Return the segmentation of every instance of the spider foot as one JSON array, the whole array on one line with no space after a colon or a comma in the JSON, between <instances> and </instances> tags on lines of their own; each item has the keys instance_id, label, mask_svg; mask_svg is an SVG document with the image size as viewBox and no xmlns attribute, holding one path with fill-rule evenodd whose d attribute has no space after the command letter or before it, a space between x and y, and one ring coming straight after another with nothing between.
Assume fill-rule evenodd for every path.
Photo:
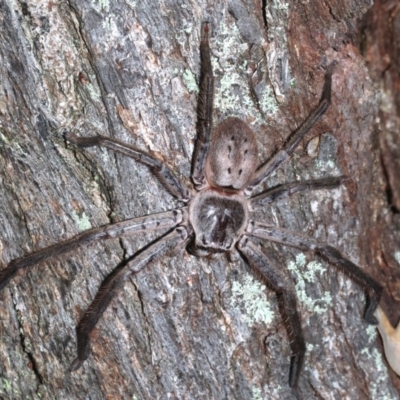
<instances>
[{"instance_id":1,"label":"spider foot","mask_svg":"<svg viewBox=\"0 0 400 400\"><path fill-rule=\"evenodd\" d=\"M77 357L74 359L69 368L68 371L71 372L78 370L88 358L90 354L90 340L88 332L92 331L93 326L85 325L87 321L84 319L82 319L77 328ZM94 323L94 326L97 321L97 319Z\"/></svg>"},{"instance_id":2,"label":"spider foot","mask_svg":"<svg viewBox=\"0 0 400 400\"><path fill-rule=\"evenodd\" d=\"M327 67L325 74L325 81L323 89L321 101L325 100L328 103L322 113L326 111L327 106L329 105L331 101L332 81L332 75L338 63L336 60L333 60Z\"/></svg>"},{"instance_id":3,"label":"spider foot","mask_svg":"<svg viewBox=\"0 0 400 400\"><path fill-rule=\"evenodd\" d=\"M381 297L383 292L383 288L379 283L374 282L370 284L371 288L367 292L367 303L366 308L364 314L364 318L369 324L374 325L378 325L378 320L374 315L379 303Z\"/></svg>"},{"instance_id":4,"label":"spider foot","mask_svg":"<svg viewBox=\"0 0 400 400\"><path fill-rule=\"evenodd\" d=\"M208 21L204 21L202 24L201 30L202 36L202 40L204 40L208 41L210 36L210 30L211 30L210 26L210 22Z\"/></svg>"},{"instance_id":5,"label":"spider foot","mask_svg":"<svg viewBox=\"0 0 400 400\"><path fill-rule=\"evenodd\" d=\"M376 317L374 315L375 312L377 307L377 304L373 306L369 305L367 307L364 314L364 318L368 324L374 325L378 325L378 321Z\"/></svg>"},{"instance_id":6,"label":"spider foot","mask_svg":"<svg viewBox=\"0 0 400 400\"><path fill-rule=\"evenodd\" d=\"M85 360L81 360L78 356L77 358L75 358L68 369L69 372L73 372L79 369L83 364Z\"/></svg>"},{"instance_id":7,"label":"spider foot","mask_svg":"<svg viewBox=\"0 0 400 400\"><path fill-rule=\"evenodd\" d=\"M76 144L79 140L78 136L72 133L68 132L66 133L64 133L64 139L71 143Z\"/></svg>"},{"instance_id":8,"label":"spider foot","mask_svg":"<svg viewBox=\"0 0 400 400\"><path fill-rule=\"evenodd\" d=\"M338 61L337 60L333 60L327 67L327 73L331 75L332 75L333 72L335 68L338 64Z\"/></svg>"},{"instance_id":9,"label":"spider foot","mask_svg":"<svg viewBox=\"0 0 400 400\"><path fill-rule=\"evenodd\" d=\"M302 369L304 358L304 353L300 354L292 355L291 360L289 376L289 386L293 388L297 388L298 379L300 375Z\"/></svg>"}]
</instances>

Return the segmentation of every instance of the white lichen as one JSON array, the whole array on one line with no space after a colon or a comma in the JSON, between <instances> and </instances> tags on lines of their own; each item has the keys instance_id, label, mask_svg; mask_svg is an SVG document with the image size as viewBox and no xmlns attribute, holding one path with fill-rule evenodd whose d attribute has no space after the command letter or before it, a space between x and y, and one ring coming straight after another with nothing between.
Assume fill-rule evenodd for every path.
<instances>
[{"instance_id":1,"label":"white lichen","mask_svg":"<svg viewBox=\"0 0 400 400\"><path fill-rule=\"evenodd\" d=\"M253 387L252 390L252 396L251 400L263 400L262 396L262 392L260 388L256 387Z\"/></svg>"},{"instance_id":2,"label":"white lichen","mask_svg":"<svg viewBox=\"0 0 400 400\"><path fill-rule=\"evenodd\" d=\"M370 344L376 343L376 337L377 333L376 326L369 325L366 330L368 337L368 342L366 347L361 350L361 354L365 355L368 359L372 360L374 364L375 376L375 380L369 380L369 391L371 394L371 398L376 399L388 400L393 398L388 388L388 381L387 368L384 362L383 357L381 353L376 347L371 350Z\"/></svg>"},{"instance_id":3,"label":"white lichen","mask_svg":"<svg viewBox=\"0 0 400 400\"><path fill-rule=\"evenodd\" d=\"M110 8L110 4L109 0L95 0L94 3L94 8L98 10L99 11L104 11L108 12Z\"/></svg>"},{"instance_id":4,"label":"white lichen","mask_svg":"<svg viewBox=\"0 0 400 400\"><path fill-rule=\"evenodd\" d=\"M237 25L233 23L228 25L222 22L211 39L212 65L217 81L214 99L214 107L224 114L231 114L260 123L265 121L255 103L250 90L248 77L246 75L248 71L248 63L246 58L246 54L248 50L248 44L243 42ZM264 90L259 94L259 106L262 112L266 114L272 114L276 112L278 108L271 86L265 85Z\"/></svg>"},{"instance_id":5,"label":"white lichen","mask_svg":"<svg viewBox=\"0 0 400 400\"><path fill-rule=\"evenodd\" d=\"M4 143L9 144L11 143L9 141L2 132L0 132L0 138Z\"/></svg>"},{"instance_id":6,"label":"white lichen","mask_svg":"<svg viewBox=\"0 0 400 400\"><path fill-rule=\"evenodd\" d=\"M98 86L95 86L91 83L87 83L85 86L86 91L89 93L91 99L92 99L95 101L97 101L101 99L101 94Z\"/></svg>"},{"instance_id":7,"label":"white lichen","mask_svg":"<svg viewBox=\"0 0 400 400\"><path fill-rule=\"evenodd\" d=\"M265 54L268 62L268 74L275 96L279 102L285 101L285 93L292 87L293 83L290 70L289 61L289 54L287 33L287 29L289 14L289 2L282 0L274 0L270 2L266 2L264 13L268 28L267 34L269 42L268 48Z\"/></svg>"},{"instance_id":8,"label":"white lichen","mask_svg":"<svg viewBox=\"0 0 400 400\"><path fill-rule=\"evenodd\" d=\"M184 27L184 28L178 31L175 36L178 43L183 46L188 42L188 40L193 33L193 24L189 23L187 23Z\"/></svg>"},{"instance_id":9,"label":"white lichen","mask_svg":"<svg viewBox=\"0 0 400 400\"><path fill-rule=\"evenodd\" d=\"M285 3L284 1L280 0L273 0L272 3L272 7L279 10L285 10L285 11L289 9L289 3Z\"/></svg>"},{"instance_id":10,"label":"white lichen","mask_svg":"<svg viewBox=\"0 0 400 400\"><path fill-rule=\"evenodd\" d=\"M315 162L315 166L316 170L320 173L322 172L328 174L336 175L340 174L340 170L339 169L333 160L322 161L320 160L316 160Z\"/></svg>"},{"instance_id":11,"label":"white lichen","mask_svg":"<svg viewBox=\"0 0 400 400\"><path fill-rule=\"evenodd\" d=\"M267 86L264 91L261 97L260 102L260 106L262 110L265 114L273 114L277 112L278 110L278 106L272 90L269 86Z\"/></svg>"},{"instance_id":12,"label":"white lichen","mask_svg":"<svg viewBox=\"0 0 400 400\"><path fill-rule=\"evenodd\" d=\"M78 227L79 231L84 231L89 229L93 227L92 226L88 217L84 211L81 215L80 217L77 212L74 209L71 214L74 220L77 227Z\"/></svg>"},{"instance_id":13,"label":"white lichen","mask_svg":"<svg viewBox=\"0 0 400 400\"><path fill-rule=\"evenodd\" d=\"M296 281L295 287L298 300L308 310L313 313L322 314L328 310L332 300L330 292L324 292L318 299L314 299L308 296L306 289L309 284L315 284L316 275L326 271L322 264L316 261L312 261L307 264L305 254L301 253L296 256L296 261L290 261L287 269L293 273Z\"/></svg>"},{"instance_id":14,"label":"white lichen","mask_svg":"<svg viewBox=\"0 0 400 400\"><path fill-rule=\"evenodd\" d=\"M195 77L191 70L187 69L186 68L182 76L183 78L184 85L185 85L188 91L188 92L192 92L197 94L199 92L199 88L196 81Z\"/></svg>"},{"instance_id":15,"label":"white lichen","mask_svg":"<svg viewBox=\"0 0 400 400\"><path fill-rule=\"evenodd\" d=\"M242 283L235 281L232 286L232 294L231 305L236 308L242 306L246 311L246 320L248 325L252 325L256 322L263 322L267 324L271 323L274 317L274 312L271 308L267 300L266 289L261 283L254 279L252 275L247 274L244 278Z\"/></svg>"}]
</instances>

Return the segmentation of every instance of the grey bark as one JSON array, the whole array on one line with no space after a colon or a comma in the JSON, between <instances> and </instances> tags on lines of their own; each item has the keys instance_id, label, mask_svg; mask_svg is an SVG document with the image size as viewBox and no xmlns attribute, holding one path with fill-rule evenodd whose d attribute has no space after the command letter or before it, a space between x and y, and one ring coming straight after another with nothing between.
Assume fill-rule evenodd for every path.
<instances>
[{"instance_id":1,"label":"grey bark","mask_svg":"<svg viewBox=\"0 0 400 400\"><path fill-rule=\"evenodd\" d=\"M340 189L299 194L259 213L259 218L304 233L336 247L376 278L375 259L367 259L365 229L386 204L382 193L377 193L378 210L367 203L372 178L383 179L376 167L379 151L374 140L374 123L380 101L357 45L357 24L372 3L365 0L333 0L322 2L257 1L253 0L152 2L128 0L119 2L70 0L62 2L1 0L0 83L0 262L3 269L12 259L72 236L90 227L174 208L178 205L143 165L101 149L76 150L64 141L63 133L108 135L139 147L166 161L186 183L190 183L190 162L195 134L200 23L209 19L214 29L211 45L216 82L215 123L232 114L248 122L256 132L261 160L270 156L319 101L325 66L335 58L339 63L333 82L333 105L297 151L291 161L270 178L263 187L290 181L345 174L350 178ZM179 249L134 275L105 313L92 337L92 354L81 370L70 374L67 370L76 353L75 326L95 295L102 280L125 258L155 239L150 235L99 243L39 265L13 280L0 294L0 394L1 398L114 399L292 399L294 395L288 386L290 347L273 292L259 286L240 257L198 259ZM399 398L388 373L375 331L362 320L365 298L361 288L316 256L262 242L263 248L295 283L308 349L299 387L302 399Z\"/></svg>"}]
</instances>

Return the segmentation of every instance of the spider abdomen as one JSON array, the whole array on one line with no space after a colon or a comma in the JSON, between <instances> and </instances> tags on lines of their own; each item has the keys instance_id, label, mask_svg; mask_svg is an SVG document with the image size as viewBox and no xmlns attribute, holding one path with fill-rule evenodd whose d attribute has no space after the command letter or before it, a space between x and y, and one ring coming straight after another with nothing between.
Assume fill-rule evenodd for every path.
<instances>
[{"instance_id":1,"label":"spider abdomen","mask_svg":"<svg viewBox=\"0 0 400 400\"><path fill-rule=\"evenodd\" d=\"M191 202L189 210L189 218L195 234L195 247L203 249L207 249L211 252L217 252L228 251L232 249L243 232L248 222L248 210L247 199L243 196L239 194L226 194L218 192L214 190L205 190L198 193L196 197Z\"/></svg>"},{"instance_id":2,"label":"spider abdomen","mask_svg":"<svg viewBox=\"0 0 400 400\"><path fill-rule=\"evenodd\" d=\"M221 122L213 132L211 145L207 155L205 172L208 183L214 187L226 188L234 190L241 190L245 188L250 180L257 166L257 145L254 133L245 122L235 117L231 117Z\"/></svg>"}]
</instances>

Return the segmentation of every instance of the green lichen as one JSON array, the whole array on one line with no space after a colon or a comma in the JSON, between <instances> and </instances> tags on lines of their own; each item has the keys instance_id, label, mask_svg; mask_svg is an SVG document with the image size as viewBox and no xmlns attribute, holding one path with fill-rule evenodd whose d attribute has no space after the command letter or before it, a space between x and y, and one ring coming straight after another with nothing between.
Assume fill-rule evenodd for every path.
<instances>
[{"instance_id":1,"label":"green lichen","mask_svg":"<svg viewBox=\"0 0 400 400\"><path fill-rule=\"evenodd\" d=\"M254 387L252 390L252 400L263 400L262 395L261 389L257 387Z\"/></svg>"},{"instance_id":2,"label":"green lichen","mask_svg":"<svg viewBox=\"0 0 400 400\"><path fill-rule=\"evenodd\" d=\"M300 302L311 312L319 314L325 313L328 309L332 301L331 293L326 292L316 300L307 295L306 288L308 284L314 284L316 275L319 274L325 270L321 263L314 261L306 263L306 259L305 254L301 253L296 256L296 261L290 261L288 265L288 270L294 274L296 281L295 287L297 296Z\"/></svg>"},{"instance_id":3,"label":"green lichen","mask_svg":"<svg viewBox=\"0 0 400 400\"><path fill-rule=\"evenodd\" d=\"M8 398L19 398L20 392L17 387L13 387L12 381L8 380L7 379L2 377L1 379L0 377L0 395L8 396L6 397Z\"/></svg>"},{"instance_id":4,"label":"green lichen","mask_svg":"<svg viewBox=\"0 0 400 400\"><path fill-rule=\"evenodd\" d=\"M279 10L288 10L289 6L289 3L286 3L281 0L273 0L272 3L272 7Z\"/></svg>"},{"instance_id":5,"label":"green lichen","mask_svg":"<svg viewBox=\"0 0 400 400\"><path fill-rule=\"evenodd\" d=\"M374 369L376 372L374 380L369 380L369 391L371 394L371 398L376 399L391 400L393 397L388 389L389 384L388 379L387 368L384 362L383 357L379 350L375 348L366 347L361 350L361 354L366 355L368 359L372 360L374 363ZM368 343L376 343L376 338L377 334L376 327L371 325L367 327L366 331L368 335Z\"/></svg>"},{"instance_id":6,"label":"green lichen","mask_svg":"<svg viewBox=\"0 0 400 400\"><path fill-rule=\"evenodd\" d=\"M262 110L265 114L273 114L277 112L278 110L278 106L272 90L270 87L266 87L263 94L262 95L260 101L260 106Z\"/></svg>"},{"instance_id":7,"label":"green lichen","mask_svg":"<svg viewBox=\"0 0 400 400\"><path fill-rule=\"evenodd\" d=\"M84 231L88 229L92 228L92 226L87 215L83 212L80 217L75 210L73 210L72 215L73 218L79 230L80 231Z\"/></svg>"},{"instance_id":8,"label":"green lichen","mask_svg":"<svg viewBox=\"0 0 400 400\"><path fill-rule=\"evenodd\" d=\"M109 152L105 149L103 147L101 157L102 161L106 164L110 162Z\"/></svg>"},{"instance_id":9,"label":"green lichen","mask_svg":"<svg viewBox=\"0 0 400 400\"><path fill-rule=\"evenodd\" d=\"M387 388L389 383L388 381L387 370L383 360L382 354L376 348L372 350L371 357L374 360L376 368L375 370L377 374L375 379L369 381L370 387L370 391L373 399L389 400L393 399L392 395Z\"/></svg>"},{"instance_id":10,"label":"green lichen","mask_svg":"<svg viewBox=\"0 0 400 400\"><path fill-rule=\"evenodd\" d=\"M86 89L90 96L90 98L96 101L98 101L101 97L100 91L99 91L97 86L95 86L91 83L87 83L85 86Z\"/></svg>"},{"instance_id":11,"label":"green lichen","mask_svg":"<svg viewBox=\"0 0 400 400\"><path fill-rule=\"evenodd\" d=\"M189 23L185 26L185 27L177 32L175 37L178 43L182 46L183 46L187 43L188 39L191 35L193 31L193 25Z\"/></svg>"},{"instance_id":12,"label":"green lichen","mask_svg":"<svg viewBox=\"0 0 400 400\"><path fill-rule=\"evenodd\" d=\"M376 339L376 326L374 325L368 325L366 329L367 333L369 337L369 342L374 342Z\"/></svg>"},{"instance_id":13,"label":"green lichen","mask_svg":"<svg viewBox=\"0 0 400 400\"><path fill-rule=\"evenodd\" d=\"M116 16L112 14L109 14L109 15L103 18L103 24L102 22L105 31L107 31L108 35L112 43L112 38L116 39L117 38L119 37L119 29L117 21Z\"/></svg>"},{"instance_id":14,"label":"green lichen","mask_svg":"<svg viewBox=\"0 0 400 400\"><path fill-rule=\"evenodd\" d=\"M96 0L95 3L95 5L98 5L100 9L108 12L110 8L110 4L109 0Z\"/></svg>"},{"instance_id":15,"label":"green lichen","mask_svg":"<svg viewBox=\"0 0 400 400\"><path fill-rule=\"evenodd\" d=\"M135 9L137 6L137 0L128 0L127 3L131 8Z\"/></svg>"},{"instance_id":16,"label":"green lichen","mask_svg":"<svg viewBox=\"0 0 400 400\"><path fill-rule=\"evenodd\" d=\"M231 114L246 117L258 123L264 123L264 118L260 112L268 114L272 114L276 112L278 108L271 87L266 86L262 93L258 93L259 97L259 110L253 98L246 74L248 67L247 56L248 48L248 44L242 42L241 36L237 25L232 22L229 26L223 22L216 31L214 35L211 39L212 65L214 73L219 81L219 86L217 83L214 99L214 107L224 114Z\"/></svg>"},{"instance_id":17,"label":"green lichen","mask_svg":"<svg viewBox=\"0 0 400 400\"><path fill-rule=\"evenodd\" d=\"M256 322L262 322L269 324L273 319L274 313L267 301L265 286L256 280L248 273L244 278L242 283L235 281L232 286L232 296L231 305L236 308L236 307L243 306L246 311L246 320L249 325L252 325Z\"/></svg>"},{"instance_id":18,"label":"green lichen","mask_svg":"<svg viewBox=\"0 0 400 400\"><path fill-rule=\"evenodd\" d=\"M189 92L198 93L199 89L194 75L189 69L185 69L185 70L182 76L183 76L184 83L186 87Z\"/></svg>"},{"instance_id":19,"label":"green lichen","mask_svg":"<svg viewBox=\"0 0 400 400\"><path fill-rule=\"evenodd\" d=\"M4 378L3 377L1 382L2 386L2 389L5 389L7 392L11 392L12 386L12 382Z\"/></svg>"},{"instance_id":20,"label":"green lichen","mask_svg":"<svg viewBox=\"0 0 400 400\"><path fill-rule=\"evenodd\" d=\"M318 171L322 171L333 174L338 174L341 172L340 171L336 164L331 160L324 161L318 160L316 160L315 165L315 166Z\"/></svg>"},{"instance_id":21,"label":"green lichen","mask_svg":"<svg viewBox=\"0 0 400 400\"><path fill-rule=\"evenodd\" d=\"M3 142L7 144L10 144L9 140L4 135L1 131L0 133L0 137Z\"/></svg>"}]
</instances>

